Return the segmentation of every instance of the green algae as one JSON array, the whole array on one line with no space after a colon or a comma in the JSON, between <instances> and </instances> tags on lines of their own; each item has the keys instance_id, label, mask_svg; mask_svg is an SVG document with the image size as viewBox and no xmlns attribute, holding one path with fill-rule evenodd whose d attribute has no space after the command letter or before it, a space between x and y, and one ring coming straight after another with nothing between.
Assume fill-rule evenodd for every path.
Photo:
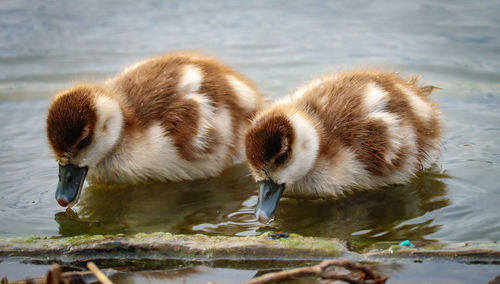
<instances>
[{"instance_id":1,"label":"green algae","mask_svg":"<svg viewBox=\"0 0 500 284\"><path fill-rule=\"evenodd\" d=\"M95 243L95 242L103 240L107 238L110 238L110 236L107 237L102 235L78 235L80 236L76 236L64 239L67 244L74 246Z\"/></svg>"},{"instance_id":2,"label":"green algae","mask_svg":"<svg viewBox=\"0 0 500 284\"><path fill-rule=\"evenodd\" d=\"M143 233L128 236L124 235L82 235L73 237L49 238L30 237L1 240L0 255L17 255L21 256L40 255L53 255L57 257L62 253L67 257L80 258L85 255L103 258L129 257L142 258L195 260L218 260L222 259L231 260L260 259L320 259L328 257L337 257L349 252L342 241L335 239L304 237L292 234L289 238L276 240L268 238L266 233L260 236L233 237L223 236L208 236L200 234L190 235L182 235L159 232L149 234Z\"/></svg>"},{"instance_id":3,"label":"green algae","mask_svg":"<svg viewBox=\"0 0 500 284\"><path fill-rule=\"evenodd\" d=\"M362 254L351 251L347 248L346 243L338 239L309 237L292 234L287 238L271 239L266 232L259 236L248 236L244 237L230 236L185 235L157 232L153 233L141 233L133 235L84 235L73 237L63 237L57 238L33 236L29 237L7 238L0 238L0 257L24 257L35 259L48 257L61 262L66 261L72 262L84 259L108 260L112 262L116 259L151 260L174 260L192 262L234 261L232 262L259 261L316 261L328 258L336 258L340 257L359 260L367 260L375 258L440 258L453 259L457 258L487 260L500 258L500 244L495 242L475 243L453 243L415 242L416 248L399 246L397 242L380 242L366 248Z\"/></svg>"},{"instance_id":4,"label":"green algae","mask_svg":"<svg viewBox=\"0 0 500 284\"><path fill-rule=\"evenodd\" d=\"M35 236L30 236L28 237L21 237L9 238L8 240L12 243L32 243L45 238L47 237Z\"/></svg>"}]
</instances>

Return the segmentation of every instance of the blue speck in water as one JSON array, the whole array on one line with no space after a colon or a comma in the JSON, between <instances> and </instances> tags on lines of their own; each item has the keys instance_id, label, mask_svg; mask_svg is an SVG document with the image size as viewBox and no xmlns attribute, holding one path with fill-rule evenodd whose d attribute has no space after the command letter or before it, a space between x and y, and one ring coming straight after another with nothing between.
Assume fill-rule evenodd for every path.
<instances>
[{"instance_id":1,"label":"blue speck in water","mask_svg":"<svg viewBox=\"0 0 500 284\"><path fill-rule=\"evenodd\" d=\"M408 240L405 240L401 242L400 241L399 246L414 247L416 246L413 244Z\"/></svg>"}]
</instances>

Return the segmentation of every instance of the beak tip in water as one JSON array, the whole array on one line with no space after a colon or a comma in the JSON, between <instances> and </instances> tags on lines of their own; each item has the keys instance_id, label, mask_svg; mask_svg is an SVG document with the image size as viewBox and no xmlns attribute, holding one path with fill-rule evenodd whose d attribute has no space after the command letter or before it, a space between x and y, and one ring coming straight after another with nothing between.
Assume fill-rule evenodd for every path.
<instances>
[{"instance_id":1,"label":"beak tip in water","mask_svg":"<svg viewBox=\"0 0 500 284\"><path fill-rule=\"evenodd\" d=\"M263 211L259 211L257 212L256 213L256 217L259 222L263 224L267 224L269 222L269 218Z\"/></svg>"},{"instance_id":2,"label":"beak tip in water","mask_svg":"<svg viewBox=\"0 0 500 284\"><path fill-rule=\"evenodd\" d=\"M59 199L57 199L58 204L63 207L67 207L69 203L70 202L68 202L65 200L61 198Z\"/></svg>"},{"instance_id":3,"label":"beak tip in water","mask_svg":"<svg viewBox=\"0 0 500 284\"><path fill-rule=\"evenodd\" d=\"M68 164L66 165L59 165L59 183L58 183L55 196L57 201L60 206L65 207L73 205L77 202L89 167L79 167L72 164Z\"/></svg>"}]
</instances>

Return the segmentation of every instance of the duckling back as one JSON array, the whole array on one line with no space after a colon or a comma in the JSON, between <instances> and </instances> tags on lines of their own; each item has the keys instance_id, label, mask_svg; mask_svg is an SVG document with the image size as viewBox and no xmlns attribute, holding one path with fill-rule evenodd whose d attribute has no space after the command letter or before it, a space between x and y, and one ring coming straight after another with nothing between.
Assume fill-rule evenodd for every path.
<instances>
[{"instance_id":1,"label":"duckling back","mask_svg":"<svg viewBox=\"0 0 500 284\"><path fill-rule=\"evenodd\" d=\"M70 129L70 131L50 131L49 141L58 141L57 136L65 137L72 142L61 146L51 143L56 153L64 152L55 158L64 164L72 164L81 168L88 168L88 181L95 183L139 183L155 181L169 181L190 180L216 176L234 163L244 159L242 137L257 109L261 108L263 96L251 81L217 60L194 53L177 52L145 60L127 68L116 76L101 84L90 85L82 84L56 96L49 110L49 117L57 116L48 122L48 129L56 129L54 125L63 125L57 129ZM85 121L70 118L80 113L76 105L76 111L69 112L65 104L58 103L63 98L80 96L88 93L90 110L96 117L96 121ZM80 140L83 136L88 143L83 148L73 143ZM74 120L83 125L66 125ZM65 148L61 152L55 148Z\"/></svg>"},{"instance_id":2,"label":"duckling back","mask_svg":"<svg viewBox=\"0 0 500 284\"><path fill-rule=\"evenodd\" d=\"M120 98L128 115L128 129L123 138L123 145L115 154L102 162L90 176L93 180L108 182L108 180L128 183L147 180L190 180L215 176L234 163L244 160L242 136L255 112L260 108L263 102L263 96L251 81L218 61L197 54L185 53L173 53L139 63L126 70L107 84Z\"/></svg>"},{"instance_id":3,"label":"duckling back","mask_svg":"<svg viewBox=\"0 0 500 284\"><path fill-rule=\"evenodd\" d=\"M439 111L427 96L436 88L431 86L419 86L417 78L404 79L393 73L385 73L378 71L353 71L328 75L299 88L292 97L291 104L301 112L306 114L316 121L320 140L318 158L315 168L301 181L292 186L288 194L301 196L314 184L320 185L315 190L320 197L338 195L355 188L368 189L385 185L406 183L418 170L426 167L432 162L439 150L442 125Z\"/></svg>"}]
</instances>

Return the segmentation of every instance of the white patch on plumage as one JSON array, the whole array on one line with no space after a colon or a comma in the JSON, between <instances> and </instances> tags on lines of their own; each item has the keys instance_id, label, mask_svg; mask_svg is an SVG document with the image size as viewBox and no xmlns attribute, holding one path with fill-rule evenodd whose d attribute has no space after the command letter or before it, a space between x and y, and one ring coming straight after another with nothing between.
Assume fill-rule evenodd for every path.
<instances>
[{"instance_id":1,"label":"white patch on plumage","mask_svg":"<svg viewBox=\"0 0 500 284\"><path fill-rule=\"evenodd\" d=\"M371 175L366 171L364 165L356 157L355 153L347 147L341 147L333 161L320 158L311 171L306 176L287 188L284 192L284 196L309 198L313 197L318 198L333 198L342 196L347 192L351 192L353 187L362 184L371 183L370 179Z\"/></svg>"},{"instance_id":2,"label":"white patch on plumage","mask_svg":"<svg viewBox=\"0 0 500 284\"><path fill-rule=\"evenodd\" d=\"M400 125L401 121L397 115L392 113L381 111L377 111L368 114L367 118L380 121L386 126L387 130L387 137L389 145L389 152L385 154L385 159L387 163L391 163L391 161L395 159L398 152L405 141L405 137L403 137L400 129Z\"/></svg>"},{"instance_id":3,"label":"white patch on plumage","mask_svg":"<svg viewBox=\"0 0 500 284\"><path fill-rule=\"evenodd\" d=\"M386 111L387 101L387 93L375 83L373 82L366 85L364 96L364 104L367 111L372 112L381 112Z\"/></svg>"},{"instance_id":4,"label":"white patch on plumage","mask_svg":"<svg viewBox=\"0 0 500 284\"><path fill-rule=\"evenodd\" d=\"M138 183L161 179L168 181L176 181L197 179L210 177L219 175L223 169L230 165L232 161L228 153L232 137L230 124L231 118L229 111L224 108L220 108L215 115L214 124L220 131L221 142L215 150L204 159L193 161L187 161L180 156L172 140L165 132L160 124L153 125L143 134L137 134L128 141L122 141L122 145L116 152L94 168L89 169L88 179L92 182L103 183Z\"/></svg>"},{"instance_id":5,"label":"white patch on plumage","mask_svg":"<svg viewBox=\"0 0 500 284\"><path fill-rule=\"evenodd\" d=\"M181 91L188 94L193 93L197 93L203 81L203 75L202 70L198 67L192 64L188 64L183 66L181 70L180 81L179 79L178 87Z\"/></svg>"},{"instance_id":6,"label":"white patch on plumage","mask_svg":"<svg viewBox=\"0 0 500 284\"><path fill-rule=\"evenodd\" d=\"M295 113L289 117L294 133L295 138L292 147L291 157L289 162L272 176L273 180L278 183L292 183L300 179L309 172L309 170L313 167L318 155L319 145L319 136L312 122L301 114Z\"/></svg>"},{"instance_id":7,"label":"white patch on plumage","mask_svg":"<svg viewBox=\"0 0 500 284\"><path fill-rule=\"evenodd\" d=\"M370 174L366 171L363 163L358 160L355 153L349 148L345 147L341 147L335 159L330 165L329 182L338 186L333 190L336 195L342 194L346 189L349 189L348 186L354 186L365 183L370 178Z\"/></svg>"},{"instance_id":8,"label":"white patch on plumage","mask_svg":"<svg viewBox=\"0 0 500 284\"><path fill-rule=\"evenodd\" d=\"M236 77L232 75L226 75L226 79L230 85L234 92L241 107L248 111L254 111L257 106L257 101L258 97L255 91L245 83Z\"/></svg>"},{"instance_id":9,"label":"white patch on plumage","mask_svg":"<svg viewBox=\"0 0 500 284\"><path fill-rule=\"evenodd\" d=\"M371 120L377 120L383 123L387 129L387 137L389 144L388 153L385 154L385 161L390 164L393 160L397 158L398 151L400 150L405 141L405 137L401 135L400 125L401 121L399 117L395 114L387 112L387 105L388 95L383 89L374 82L370 82L365 86L364 101L364 105L367 112L367 118Z\"/></svg>"},{"instance_id":10,"label":"white patch on plumage","mask_svg":"<svg viewBox=\"0 0 500 284\"><path fill-rule=\"evenodd\" d=\"M210 130L214 129L214 108L211 99L201 94L190 93L185 96L186 99L194 100L198 104L199 108L199 119L197 129L197 134L193 144L196 148L202 150L208 146L206 144L209 132Z\"/></svg>"},{"instance_id":11,"label":"white patch on plumage","mask_svg":"<svg viewBox=\"0 0 500 284\"><path fill-rule=\"evenodd\" d=\"M418 158L417 158L419 151L418 152L417 140L415 132L411 126L404 124L399 125L399 130L400 136L404 138L401 142L402 142L402 146L406 146L406 154L405 159L400 167L392 171L390 175L386 177L376 177L374 180L376 184L381 186L393 184L399 184L407 182L409 178L413 176L418 168L419 164Z\"/></svg>"},{"instance_id":12,"label":"white patch on plumage","mask_svg":"<svg viewBox=\"0 0 500 284\"><path fill-rule=\"evenodd\" d=\"M123 125L123 115L117 101L102 95L97 95L95 100L96 114L97 120L94 129L94 134L90 145L85 148L72 162L81 167L86 166L93 167L108 155L109 152L114 148L120 137Z\"/></svg>"},{"instance_id":13,"label":"white patch on plumage","mask_svg":"<svg viewBox=\"0 0 500 284\"><path fill-rule=\"evenodd\" d=\"M414 112L421 120L425 122L429 122L432 119L433 115L433 110L430 104L426 102L418 95L414 92L408 88L398 84L397 86L404 94L408 100L410 105Z\"/></svg>"},{"instance_id":14,"label":"white patch on plumage","mask_svg":"<svg viewBox=\"0 0 500 284\"><path fill-rule=\"evenodd\" d=\"M387 137L389 144L388 153L386 153L384 158L387 163L391 164L393 160L397 159L400 150L404 145L408 150L404 163L399 169L392 171L391 175L387 177L378 177L374 180L376 184L382 184L380 185L405 182L412 175L416 168L418 163L417 156L418 152L414 130L409 126L401 125L402 121L398 115L386 111L387 99L387 93L373 82L367 85L365 93L365 99L364 104L369 112L367 118L382 121L387 128ZM426 105L428 105L418 97L416 105L420 104L418 101ZM414 94L408 94L405 96L417 96Z\"/></svg>"},{"instance_id":15,"label":"white patch on plumage","mask_svg":"<svg viewBox=\"0 0 500 284\"><path fill-rule=\"evenodd\" d=\"M404 144L407 148L407 154L408 154L400 167L391 173L391 174L388 178L387 184L397 184L407 182L410 177L414 175L419 166L419 162L417 157L419 152L417 142L417 136L414 129L409 125L400 125L399 130L401 137L404 137Z\"/></svg>"},{"instance_id":16,"label":"white patch on plumage","mask_svg":"<svg viewBox=\"0 0 500 284\"><path fill-rule=\"evenodd\" d=\"M218 132L220 140L218 144L218 148L214 154L216 159L220 159L220 161L227 162L228 158L233 158L237 159L240 157L232 157L228 156L230 146L236 133L233 132L233 127L232 123L231 114L229 110L225 107L221 106L222 107L218 108L215 114L213 122L214 127Z\"/></svg>"}]
</instances>

